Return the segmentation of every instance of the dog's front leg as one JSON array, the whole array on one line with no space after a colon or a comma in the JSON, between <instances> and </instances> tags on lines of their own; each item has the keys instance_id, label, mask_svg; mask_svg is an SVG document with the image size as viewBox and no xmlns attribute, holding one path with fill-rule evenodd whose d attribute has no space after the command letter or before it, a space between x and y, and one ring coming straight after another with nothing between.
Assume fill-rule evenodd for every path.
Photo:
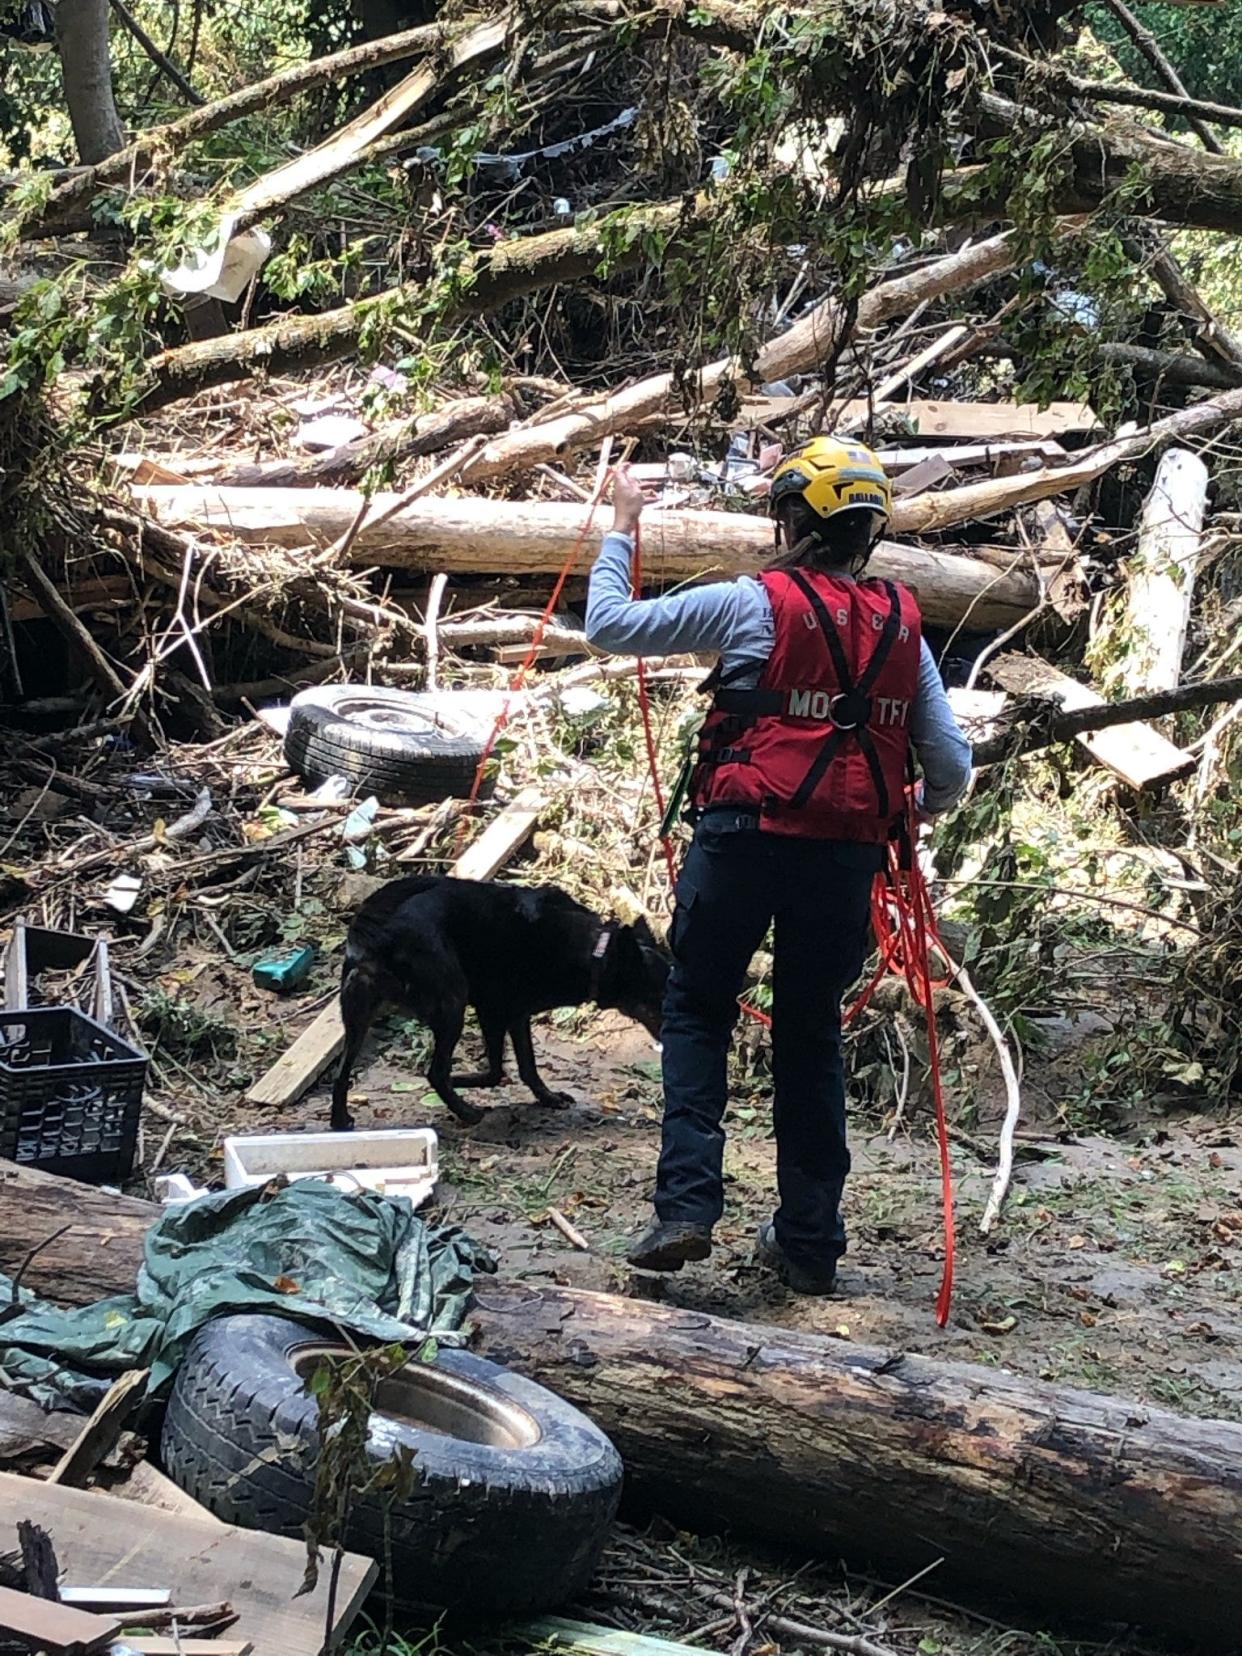
<instances>
[{"instance_id":1,"label":"dog's front leg","mask_svg":"<svg viewBox=\"0 0 1242 1656\"><path fill-rule=\"evenodd\" d=\"M506 1028L503 1016L498 1017L493 1013L479 1010L478 1017L485 1047L487 1067L482 1071L452 1076L452 1084L455 1088L466 1087L491 1088L504 1083L504 1043L506 1035Z\"/></svg>"},{"instance_id":2,"label":"dog's front leg","mask_svg":"<svg viewBox=\"0 0 1242 1656\"><path fill-rule=\"evenodd\" d=\"M465 1007L463 1003L443 1008L434 1020L429 1020L434 1040L433 1054L427 1073L431 1085L444 1103L463 1125L476 1125L484 1119L485 1112L461 1097L454 1087L451 1071L452 1059L463 1030Z\"/></svg>"},{"instance_id":3,"label":"dog's front leg","mask_svg":"<svg viewBox=\"0 0 1242 1656\"><path fill-rule=\"evenodd\" d=\"M575 1097L567 1092L557 1092L546 1086L537 1069L533 1046L529 1019L522 1019L510 1025L510 1034L521 1080L529 1089L537 1102L548 1107L565 1108L575 1103Z\"/></svg>"}]
</instances>

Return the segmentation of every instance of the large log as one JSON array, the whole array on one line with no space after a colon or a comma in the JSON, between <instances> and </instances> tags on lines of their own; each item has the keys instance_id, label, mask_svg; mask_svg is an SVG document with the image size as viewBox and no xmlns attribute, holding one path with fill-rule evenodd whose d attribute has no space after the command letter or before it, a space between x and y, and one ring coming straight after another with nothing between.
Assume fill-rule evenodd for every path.
<instances>
[{"instance_id":1,"label":"large log","mask_svg":"<svg viewBox=\"0 0 1242 1656\"><path fill-rule=\"evenodd\" d=\"M74 1306L132 1290L141 1261L144 1232L160 1210L155 1205L35 1171L0 1159L0 1272L11 1277L21 1272L21 1284L41 1296Z\"/></svg>"},{"instance_id":2,"label":"large log","mask_svg":"<svg viewBox=\"0 0 1242 1656\"><path fill-rule=\"evenodd\" d=\"M981 1367L912 1356L590 1292L490 1281L480 1287L472 1314L481 1350L548 1385L583 1408L611 1434L624 1457L632 1495L694 1528L730 1527L784 1542L798 1552L871 1560L900 1577L944 1559L936 1577L964 1595L1025 1598L1049 1621L1058 1612L1082 1620L1122 1619L1221 1651L1235 1650L1242 1600L1242 1425L1189 1419L1139 1404L1043 1384ZM30 1263L27 1284L48 1298L77 1301L132 1288L145 1226L159 1210L0 1162L0 1270L15 1270L37 1238L68 1222L73 1230Z\"/></svg>"},{"instance_id":3,"label":"large log","mask_svg":"<svg viewBox=\"0 0 1242 1656\"><path fill-rule=\"evenodd\" d=\"M1209 479L1208 469L1199 456L1186 449L1171 449L1161 458L1152 488L1145 501L1139 527L1137 552L1129 567L1125 625L1129 648L1122 666L1121 682L1131 694L1172 688L1179 683L1197 575Z\"/></svg>"},{"instance_id":4,"label":"large log","mask_svg":"<svg viewBox=\"0 0 1242 1656\"><path fill-rule=\"evenodd\" d=\"M454 574L552 574L560 570L585 521L584 507L572 503L428 497L379 522L398 495L373 493L371 515L349 549L355 564ZM135 498L164 524L216 529L254 545L325 547L339 540L357 519L362 497L352 490L237 489L190 486L154 486L134 489ZM883 542L872 557L872 572L905 582L916 592L925 617L934 625L958 626L968 617L973 630L1004 629L1031 612L1039 602L1037 581L1022 567L1000 572L987 563L941 550ZM727 512L668 510L648 513L643 523L643 562L652 586L755 572L774 550L769 519Z\"/></svg>"},{"instance_id":5,"label":"large log","mask_svg":"<svg viewBox=\"0 0 1242 1656\"><path fill-rule=\"evenodd\" d=\"M1042 1619L1119 1620L1233 1651L1242 1617L1242 1425L1184 1418L1143 1405L1043 1384L972 1365L942 1362L556 1286L486 1285L473 1312L483 1352L533 1377L585 1409L613 1438L624 1458L631 1495L692 1528L728 1526L783 1542L798 1552L872 1561L903 1579L943 1558L935 1579L960 1595L1018 1598L1037 1608Z\"/></svg>"}]
</instances>

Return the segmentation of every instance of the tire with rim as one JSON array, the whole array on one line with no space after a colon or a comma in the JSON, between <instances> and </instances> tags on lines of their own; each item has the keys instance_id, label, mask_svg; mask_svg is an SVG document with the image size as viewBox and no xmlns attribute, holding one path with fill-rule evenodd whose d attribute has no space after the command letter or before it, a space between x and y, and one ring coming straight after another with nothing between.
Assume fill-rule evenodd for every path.
<instances>
[{"instance_id":1,"label":"tire with rim","mask_svg":"<svg viewBox=\"0 0 1242 1656\"><path fill-rule=\"evenodd\" d=\"M470 794L484 750L483 736L473 724L454 713L442 695L422 695L381 687L344 685L315 687L298 693L292 700L284 745L285 757L291 768L314 786L337 774L389 804L422 804Z\"/></svg>"},{"instance_id":2,"label":"tire with rim","mask_svg":"<svg viewBox=\"0 0 1242 1656\"><path fill-rule=\"evenodd\" d=\"M344 1541L348 1548L383 1562L391 1545L394 1601L402 1610L490 1616L531 1613L554 1607L583 1591L593 1574L620 1500L622 1466L613 1444L583 1414L545 1389L471 1353L441 1348L431 1363L414 1360L379 1387L365 1450L370 1463L388 1462L402 1448L412 1451L417 1484L387 1517L380 1497L361 1498L349 1516ZM309 1377L325 1352L347 1349L304 1326L277 1316L231 1315L214 1320L200 1329L179 1371L165 1418L161 1446L164 1468L182 1489L226 1523L300 1538L311 1515L317 1451L318 1406L308 1390Z\"/></svg>"}]
</instances>

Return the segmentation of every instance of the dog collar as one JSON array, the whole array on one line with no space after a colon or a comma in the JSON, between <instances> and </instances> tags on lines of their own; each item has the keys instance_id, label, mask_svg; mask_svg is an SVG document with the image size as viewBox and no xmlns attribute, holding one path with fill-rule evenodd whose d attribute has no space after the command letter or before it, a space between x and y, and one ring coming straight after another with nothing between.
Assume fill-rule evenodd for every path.
<instances>
[{"instance_id":1,"label":"dog collar","mask_svg":"<svg viewBox=\"0 0 1242 1656\"><path fill-rule=\"evenodd\" d=\"M598 936L592 952L590 975L590 999L597 1002L602 972L603 962L616 928L612 923L607 923L602 928Z\"/></svg>"}]
</instances>

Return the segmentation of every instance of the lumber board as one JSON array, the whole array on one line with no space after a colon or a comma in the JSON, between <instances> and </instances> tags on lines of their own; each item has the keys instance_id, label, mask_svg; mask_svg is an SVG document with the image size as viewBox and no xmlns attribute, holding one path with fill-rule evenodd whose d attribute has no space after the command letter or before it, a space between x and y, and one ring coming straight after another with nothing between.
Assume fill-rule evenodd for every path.
<instances>
[{"instance_id":1,"label":"lumber board","mask_svg":"<svg viewBox=\"0 0 1242 1656\"><path fill-rule=\"evenodd\" d=\"M0 1631L14 1635L22 1642L50 1656L85 1656L110 1644L124 1623L118 1617L102 1617L6 1587L0 1587Z\"/></svg>"},{"instance_id":2,"label":"lumber board","mask_svg":"<svg viewBox=\"0 0 1242 1656\"><path fill-rule=\"evenodd\" d=\"M522 790L488 825L480 836L459 857L450 871L453 877L461 879L490 880L529 838L547 801L542 791L530 786Z\"/></svg>"},{"instance_id":3,"label":"lumber board","mask_svg":"<svg viewBox=\"0 0 1242 1656\"><path fill-rule=\"evenodd\" d=\"M282 1108L298 1100L341 1053L344 1043L344 1029L338 1000L334 999L252 1086L246 1096L250 1104ZM531 834L546 799L537 789L524 789L463 853L449 872L459 879L490 880Z\"/></svg>"},{"instance_id":4,"label":"lumber board","mask_svg":"<svg viewBox=\"0 0 1242 1656\"><path fill-rule=\"evenodd\" d=\"M1039 460L1050 466L1067 462L1069 457L1063 446L1051 439L1013 439L1015 440L968 444L944 444L937 446L879 446L875 451L889 475L897 476L931 459L944 458L956 471L975 467L994 467L1002 462Z\"/></svg>"},{"instance_id":5,"label":"lumber board","mask_svg":"<svg viewBox=\"0 0 1242 1656\"><path fill-rule=\"evenodd\" d=\"M127 1635L124 1642L126 1649L142 1656L251 1656L255 1646L250 1642L225 1639L177 1638L161 1635Z\"/></svg>"},{"instance_id":6,"label":"lumber board","mask_svg":"<svg viewBox=\"0 0 1242 1656\"><path fill-rule=\"evenodd\" d=\"M853 399L833 410L838 425L857 422L872 413L887 419L897 412L910 420L920 437L975 440L991 438L1057 439L1066 432L1088 432L1098 428L1097 416L1088 405L1065 401L1054 402L1042 410L1033 404L993 403L970 403L916 399L873 405L866 399Z\"/></svg>"},{"instance_id":7,"label":"lumber board","mask_svg":"<svg viewBox=\"0 0 1242 1656\"><path fill-rule=\"evenodd\" d=\"M1080 736L1076 740L1094 759L1136 790L1166 785L1190 773L1197 766L1194 756L1178 748L1150 725L1130 722ZM988 664L988 677L1012 694L1046 696L1066 711L1104 705L1105 699L1099 693L1036 657L1006 654Z\"/></svg>"},{"instance_id":8,"label":"lumber board","mask_svg":"<svg viewBox=\"0 0 1242 1656\"><path fill-rule=\"evenodd\" d=\"M150 1370L143 1368L127 1371L114 1382L74 1440L66 1449L49 1476L49 1483L81 1487L116 1445L127 1424L141 1403Z\"/></svg>"},{"instance_id":9,"label":"lumber board","mask_svg":"<svg viewBox=\"0 0 1242 1656\"><path fill-rule=\"evenodd\" d=\"M344 1029L338 1000L334 998L292 1044L250 1088L246 1096L248 1103L261 1106L282 1107L297 1101L341 1052L344 1042Z\"/></svg>"},{"instance_id":10,"label":"lumber board","mask_svg":"<svg viewBox=\"0 0 1242 1656\"><path fill-rule=\"evenodd\" d=\"M142 1503L156 1509L191 1518L210 1526L221 1522L149 1461L143 1460L134 1465L124 1480L110 1486L107 1492L120 1499Z\"/></svg>"},{"instance_id":11,"label":"lumber board","mask_svg":"<svg viewBox=\"0 0 1242 1656\"><path fill-rule=\"evenodd\" d=\"M115 1579L170 1586L181 1604L228 1600L239 1614L235 1636L252 1642L257 1650L288 1656L319 1656L323 1644L330 1571L323 1569L315 1591L297 1597L305 1571L306 1551L304 1542L203 1522L95 1492L79 1491L0 1473L0 1501L5 1511L37 1522L54 1535L59 1563L69 1578L106 1585ZM346 1553L341 1566L333 1630L337 1637L351 1624L379 1571L374 1561Z\"/></svg>"}]
</instances>

